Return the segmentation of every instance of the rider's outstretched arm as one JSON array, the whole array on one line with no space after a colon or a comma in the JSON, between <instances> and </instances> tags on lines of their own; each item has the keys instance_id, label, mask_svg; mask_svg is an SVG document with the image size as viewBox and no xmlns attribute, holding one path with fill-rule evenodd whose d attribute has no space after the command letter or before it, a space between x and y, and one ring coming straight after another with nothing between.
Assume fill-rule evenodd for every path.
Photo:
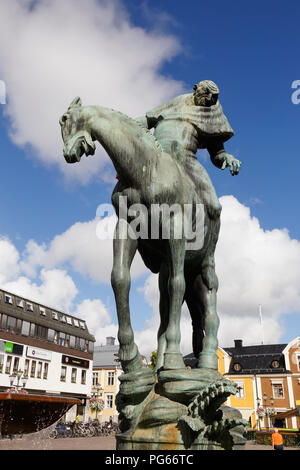
<instances>
[{"instance_id":1,"label":"rider's outstretched arm","mask_svg":"<svg viewBox=\"0 0 300 470\"><path fill-rule=\"evenodd\" d=\"M241 162L231 155L226 152L223 142L219 141L215 141L207 146L208 153L209 152L212 163L218 168L223 170L228 166L232 175L237 175L239 172L241 166Z\"/></svg>"}]
</instances>

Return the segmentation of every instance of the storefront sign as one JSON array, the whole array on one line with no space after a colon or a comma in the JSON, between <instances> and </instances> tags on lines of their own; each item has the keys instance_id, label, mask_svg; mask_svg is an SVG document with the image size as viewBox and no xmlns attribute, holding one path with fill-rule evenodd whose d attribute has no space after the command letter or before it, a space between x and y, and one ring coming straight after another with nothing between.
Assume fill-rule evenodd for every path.
<instances>
[{"instance_id":1,"label":"storefront sign","mask_svg":"<svg viewBox=\"0 0 300 470\"><path fill-rule=\"evenodd\" d=\"M63 355L62 358L62 362L63 364L75 366L89 369L89 361L84 359L81 359L70 356Z\"/></svg>"},{"instance_id":2,"label":"storefront sign","mask_svg":"<svg viewBox=\"0 0 300 470\"><path fill-rule=\"evenodd\" d=\"M50 351L45 350L36 348L28 347L27 348L27 357L33 357L39 359L45 360L47 361L51 361L51 359L52 355Z\"/></svg>"},{"instance_id":3,"label":"storefront sign","mask_svg":"<svg viewBox=\"0 0 300 470\"><path fill-rule=\"evenodd\" d=\"M21 355L23 354L23 345L16 344L14 343L1 340L0 343L0 350L1 352L5 352L10 354Z\"/></svg>"}]
</instances>

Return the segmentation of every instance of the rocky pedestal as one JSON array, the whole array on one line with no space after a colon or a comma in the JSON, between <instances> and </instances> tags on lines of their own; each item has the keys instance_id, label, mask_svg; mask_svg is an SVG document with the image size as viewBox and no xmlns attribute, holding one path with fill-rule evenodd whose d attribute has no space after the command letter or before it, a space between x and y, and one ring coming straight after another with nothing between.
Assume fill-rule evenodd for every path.
<instances>
[{"instance_id":1,"label":"rocky pedestal","mask_svg":"<svg viewBox=\"0 0 300 470\"><path fill-rule=\"evenodd\" d=\"M224 406L227 397L236 393L236 384L223 378L217 371L206 369L182 369L162 371L157 375L155 385L150 391L138 385L139 379L149 384L150 370L145 368L134 380L132 375L127 381L126 374L121 377L121 385L117 400L121 433L117 437L117 450L243 450L246 440L243 436L246 423L237 409Z\"/></svg>"}]
</instances>

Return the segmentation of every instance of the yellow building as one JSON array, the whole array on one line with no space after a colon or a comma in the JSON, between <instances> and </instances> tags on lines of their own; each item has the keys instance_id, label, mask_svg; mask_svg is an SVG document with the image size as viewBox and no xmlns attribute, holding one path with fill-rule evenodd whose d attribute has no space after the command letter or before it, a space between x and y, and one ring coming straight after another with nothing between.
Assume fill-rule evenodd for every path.
<instances>
[{"instance_id":1,"label":"yellow building","mask_svg":"<svg viewBox=\"0 0 300 470\"><path fill-rule=\"evenodd\" d=\"M299 419L296 415L295 402L300 396L299 390L300 376L300 337L287 344L276 344L244 346L242 340L234 340L234 347L218 348L217 352L219 372L226 378L234 382L239 386L235 396L231 395L227 400L226 405L239 409L243 417L253 429L260 429L272 427L298 429ZM184 358L187 366L196 367L197 361L192 353ZM295 413L290 416L291 412Z\"/></svg>"},{"instance_id":2,"label":"yellow building","mask_svg":"<svg viewBox=\"0 0 300 470\"><path fill-rule=\"evenodd\" d=\"M107 336L105 345L95 346L94 350L93 365L93 377L92 382L91 397L99 400L103 400L103 411L92 410L90 405L89 416L90 414L91 419L98 418L100 422L110 421L110 416L116 423L118 419L118 413L116 407L116 396L119 390L119 382L118 377L122 374L122 370L118 362L117 357L119 346L115 344L115 338Z\"/></svg>"}]
</instances>

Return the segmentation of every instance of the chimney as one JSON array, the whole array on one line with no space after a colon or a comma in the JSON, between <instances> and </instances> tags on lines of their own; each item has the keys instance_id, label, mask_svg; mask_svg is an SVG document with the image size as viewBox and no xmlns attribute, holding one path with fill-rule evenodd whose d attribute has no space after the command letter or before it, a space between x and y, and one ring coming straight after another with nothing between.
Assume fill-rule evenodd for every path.
<instances>
[{"instance_id":1,"label":"chimney","mask_svg":"<svg viewBox=\"0 0 300 470\"><path fill-rule=\"evenodd\" d=\"M113 337L106 337L106 345L114 346L115 344L115 338Z\"/></svg>"},{"instance_id":2,"label":"chimney","mask_svg":"<svg viewBox=\"0 0 300 470\"><path fill-rule=\"evenodd\" d=\"M235 349L241 349L243 346L243 340L239 339L235 340L234 339Z\"/></svg>"}]
</instances>

